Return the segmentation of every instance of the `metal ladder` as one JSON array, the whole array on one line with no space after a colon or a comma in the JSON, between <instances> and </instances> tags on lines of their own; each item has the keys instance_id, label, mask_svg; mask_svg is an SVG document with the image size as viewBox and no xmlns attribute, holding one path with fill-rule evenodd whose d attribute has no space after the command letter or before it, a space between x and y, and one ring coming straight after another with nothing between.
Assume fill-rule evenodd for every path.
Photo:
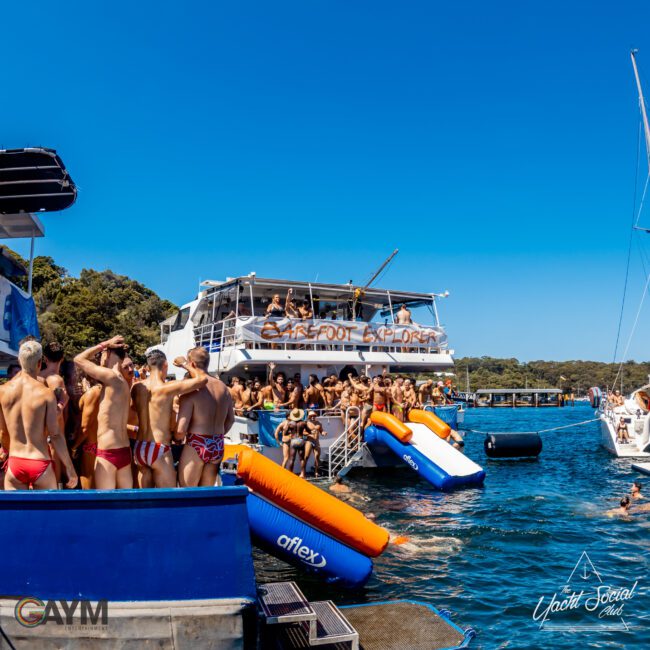
<instances>
[{"instance_id":1,"label":"metal ladder","mask_svg":"<svg viewBox=\"0 0 650 650\"><path fill-rule=\"evenodd\" d=\"M353 459L356 453L361 449L363 442L363 438L361 424L361 409L356 406L350 406L345 410L344 431L330 446L327 454L328 472L328 476L331 481L343 468L348 466Z\"/></svg>"},{"instance_id":2,"label":"metal ladder","mask_svg":"<svg viewBox=\"0 0 650 650\"><path fill-rule=\"evenodd\" d=\"M348 643L351 650L359 650L359 635L332 601L308 602L295 582L278 582L265 584L258 587L258 600L263 619L267 626L283 626L276 636L280 638L281 647L295 649L331 644Z\"/></svg>"}]
</instances>

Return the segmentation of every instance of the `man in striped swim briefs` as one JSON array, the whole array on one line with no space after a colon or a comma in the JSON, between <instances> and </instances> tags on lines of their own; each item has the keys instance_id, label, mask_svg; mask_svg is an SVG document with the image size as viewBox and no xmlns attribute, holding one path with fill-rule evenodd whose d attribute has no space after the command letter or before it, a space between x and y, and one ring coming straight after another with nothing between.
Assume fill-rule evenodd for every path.
<instances>
[{"instance_id":1,"label":"man in striped swim briefs","mask_svg":"<svg viewBox=\"0 0 650 650\"><path fill-rule=\"evenodd\" d=\"M173 406L174 398L196 391L206 386L208 378L206 373L191 365L183 358L174 359L174 365L186 369L191 377L178 381L166 381L168 372L168 361L162 350L154 349L148 353L146 359L150 374L144 381L135 383L132 388L131 394L138 417L138 437L134 444L133 455L138 468L140 487L152 487L163 488L176 487L177 477L171 452Z\"/></svg>"}]
</instances>

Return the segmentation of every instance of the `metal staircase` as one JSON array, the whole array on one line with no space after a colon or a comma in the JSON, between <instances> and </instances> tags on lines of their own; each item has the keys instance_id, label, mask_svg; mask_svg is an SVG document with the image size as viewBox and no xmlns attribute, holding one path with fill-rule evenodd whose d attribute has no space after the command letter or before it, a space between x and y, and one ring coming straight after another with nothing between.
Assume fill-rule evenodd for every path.
<instances>
[{"instance_id":1,"label":"metal staircase","mask_svg":"<svg viewBox=\"0 0 650 650\"><path fill-rule=\"evenodd\" d=\"M361 411L359 407L355 406L351 406L346 409L345 416L343 433L330 445L327 456L325 459L328 469L328 478L331 480L353 461L363 445L363 433L361 425Z\"/></svg>"},{"instance_id":2,"label":"metal staircase","mask_svg":"<svg viewBox=\"0 0 650 650\"><path fill-rule=\"evenodd\" d=\"M359 650L359 635L332 601L308 602L294 581L262 584L258 589L258 600L265 627L266 648L272 645L278 648L283 648L295 650L328 644L345 644L351 650Z\"/></svg>"}]
</instances>

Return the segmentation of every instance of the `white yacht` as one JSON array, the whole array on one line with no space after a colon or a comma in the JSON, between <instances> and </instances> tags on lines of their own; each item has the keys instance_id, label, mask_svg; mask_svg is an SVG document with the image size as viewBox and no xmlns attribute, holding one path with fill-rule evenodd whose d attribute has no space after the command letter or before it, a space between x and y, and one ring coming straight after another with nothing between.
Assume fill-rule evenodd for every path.
<instances>
[{"instance_id":1,"label":"white yacht","mask_svg":"<svg viewBox=\"0 0 650 650\"><path fill-rule=\"evenodd\" d=\"M161 343L158 347L164 351L169 359L184 355L194 346L204 346L210 353L209 372L226 381L233 377L266 379L270 362L275 364L275 371L291 378L299 374L304 386L308 383L309 376L347 378L348 373L378 375L384 371L414 375L421 373L440 373L441 378L453 370L453 351L449 349L445 330L440 324L437 305L439 299L448 294L420 293L369 288L360 289L350 284L329 284L262 278L253 273L221 282L203 281L198 296L161 324ZM321 442L323 456L332 473L346 467L354 454L362 450L361 436L342 435L359 412L356 406L343 413L334 410L322 411L319 418L327 434ZM238 416L228 436L230 442L252 444L266 455L280 461L281 450L274 444L273 431L280 417L272 411L256 411L253 417ZM314 316L308 319L290 318L282 314L266 315L273 296L279 296L283 308L288 294L296 305L304 304ZM396 313L402 305L426 317L427 323L401 325L396 322ZM364 458L363 466L381 464L380 459ZM451 406L455 416L460 407ZM183 371L175 370L179 378Z\"/></svg>"},{"instance_id":2,"label":"white yacht","mask_svg":"<svg viewBox=\"0 0 650 650\"><path fill-rule=\"evenodd\" d=\"M642 458L650 457L650 414L649 410L650 400L650 385L646 385L632 393L630 397L626 399L624 405L612 408L604 399L599 412L600 416L602 445L611 453L619 457ZM622 417L628 428L629 442L618 442L617 430Z\"/></svg>"},{"instance_id":3,"label":"white yacht","mask_svg":"<svg viewBox=\"0 0 650 650\"><path fill-rule=\"evenodd\" d=\"M650 400L648 392L650 384L636 390L625 400L623 405L613 407L606 398L601 398L599 389L593 389L598 396L602 438L602 445L610 452L619 457L641 458L650 457ZM645 186L647 190L650 177L650 130L642 87L636 61L636 50L631 51L631 61L638 92L640 119L642 127L639 131L639 137L644 134L648 172ZM647 275L635 322L623 355L625 359L630 342L637 326L644 298L650 284L650 275ZM644 202L642 197L630 236L638 235L638 231L648 233L650 229L640 227L639 223ZM617 430L622 418L627 424L630 442L618 442ZM632 250L631 239L628 254L628 269ZM616 385L619 377L618 373L613 383Z\"/></svg>"}]
</instances>

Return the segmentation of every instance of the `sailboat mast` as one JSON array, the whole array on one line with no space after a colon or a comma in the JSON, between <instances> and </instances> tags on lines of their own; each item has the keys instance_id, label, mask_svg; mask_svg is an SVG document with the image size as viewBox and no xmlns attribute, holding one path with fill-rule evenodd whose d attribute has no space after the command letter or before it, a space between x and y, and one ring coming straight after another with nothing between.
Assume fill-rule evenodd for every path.
<instances>
[{"instance_id":1,"label":"sailboat mast","mask_svg":"<svg viewBox=\"0 0 650 650\"><path fill-rule=\"evenodd\" d=\"M631 57L639 98L639 104L643 121L646 146L646 154L650 168L650 126L647 115L644 97L635 57L637 50L631 50Z\"/></svg>"}]
</instances>

